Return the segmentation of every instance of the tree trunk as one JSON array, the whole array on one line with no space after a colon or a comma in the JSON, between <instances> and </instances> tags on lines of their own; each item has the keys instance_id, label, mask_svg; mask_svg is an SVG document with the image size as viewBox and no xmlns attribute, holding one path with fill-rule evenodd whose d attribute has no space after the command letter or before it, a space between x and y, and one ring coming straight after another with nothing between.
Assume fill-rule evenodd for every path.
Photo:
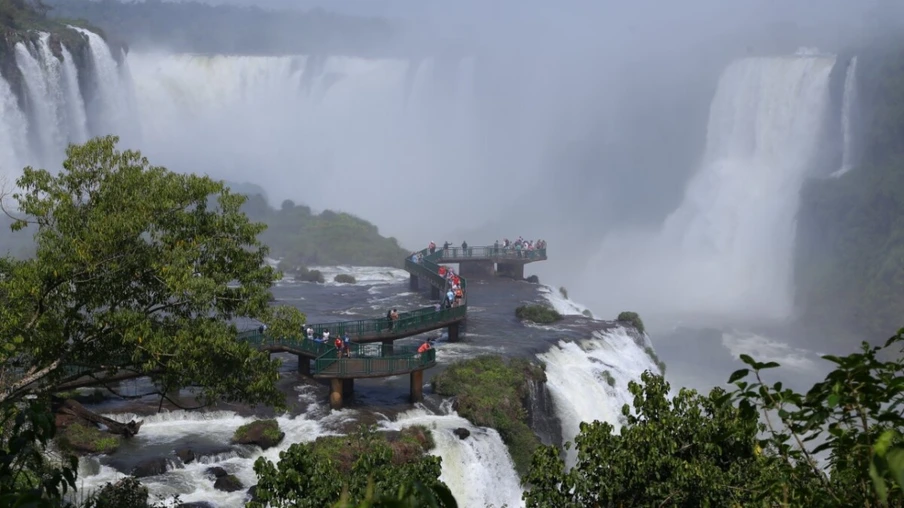
<instances>
[{"instance_id":1,"label":"tree trunk","mask_svg":"<svg viewBox=\"0 0 904 508\"><path fill-rule=\"evenodd\" d=\"M79 403L73 400L64 400L55 411L59 415L65 415L96 424L102 424L107 427L109 433L121 435L127 438L131 437L137 434L143 422L133 420L125 424L116 421L97 414L87 409Z\"/></svg>"}]
</instances>

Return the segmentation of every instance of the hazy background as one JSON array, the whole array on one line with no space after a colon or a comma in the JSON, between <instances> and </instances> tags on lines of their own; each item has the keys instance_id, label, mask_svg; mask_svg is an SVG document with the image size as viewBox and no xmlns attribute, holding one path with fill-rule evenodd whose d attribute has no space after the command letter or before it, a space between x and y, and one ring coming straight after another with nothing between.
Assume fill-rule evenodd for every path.
<instances>
[{"instance_id":1,"label":"hazy background","mask_svg":"<svg viewBox=\"0 0 904 508\"><path fill-rule=\"evenodd\" d=\"M205 57L173 54L165 43L135 45L128 57L139 106L142 133L131 139L155 160L174 169L206 172L233 181L249 181L263 186L274 206L287 198L319 209L334 208L360 215L414 250L430 241L481 244L505 237L546 238L553 262L530 266L546 282L567 286L574 298L609 316L621 301L646 317L682 298L680 313L706 312L731 292L742 293L752 276L735 266L735 272L705 272L705 279L683 278L669 283L643 275L646 267L661 265L672 253L632 241L632 235L655 231L682 202L688 182L701 166L710 111L720 76L730 63L744 57L790 55L803 46L838 54L843 67L856 49L898 33L904 24L902 3L889 0L762 1L693 0L684 2L540 1L286 0L210 1L268 8L315 9L391 19L393 36L360 51L389 59L338 59L327 49L306 58ZM736 298L715 311L731 314L731 321L762 318L771 294L760 291L756 307ZM320 76L317 84L292 81L301 70ZM772 256L768 234L756 243L765 258ZM216 29L243 32L241 23ZM738 213L756 214L756 201ZM753 168L749 185L757 185ZM781 314L770 308L765 317Z\"/></svg>"}]
</instances>

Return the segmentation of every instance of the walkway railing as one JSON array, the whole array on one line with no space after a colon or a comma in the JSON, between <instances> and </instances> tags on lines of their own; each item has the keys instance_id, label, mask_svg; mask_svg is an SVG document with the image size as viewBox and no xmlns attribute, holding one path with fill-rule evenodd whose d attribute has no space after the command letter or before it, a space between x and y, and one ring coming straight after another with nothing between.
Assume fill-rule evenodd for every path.
<instances>
[{"instance_id":1,"label":"walkway railing","mask_svg":"<svg viewBox=\"0 0 904 508\"><path fill-rule=\"evenodd\" d=\"M337 334L343 336L347 334L353 337L365 335L385 335L390 336L417 329L429 329L430 325L439 324L463 317L466 313L466 307L462 306L437 311L434 306L426 307L412 311L399 314L399 319L393 321L386 317L349 321L315 324L311 325L315 336L320 336L327 329L334 338Z\"/></svg>"},{"instance_id":2,"label":"walkway railing","mask_svg":"<svg viewBox=\"0 0 904 508\"><path fill-rule=\"evenodd\" d=\"M329 376L346 377L403 374L435 363L436 357L436 350L432 348L422 353L417 353L417 347L411 346L395 346L391 355L382 356L382 347L371 345L356 345L360 346L369 346L369 351L365 353L362 349L352 347L351 356L347 358L339 358L337 349L333 347L315 360L314 375L328 374Z\"/></svg>"},{"instance_id":3,"label":"walkway railing","mask_svg":"<svg viewBox=\"0 0 904 508\"><path fill-rule=\"evenodd\" d=\"M276 338L266 334L262 334L259 330L248 330L240 333L237 338L240 340L245 341L259 349L275 346L277 347L282 346L297 351L310 354L312 356L319 356L332 346L330 345L305 338L295 339L286 339Z\"/></svg>"},{"instance_id":4,"label":"walkway railing","mask_svg":"<svg viewBox=\"0 0 904 508\"><path fill-rule=\"evenodd\" d=\"M494 260L546 260L546 248L530 250L524 249L516 249L512 247L504 248L501 246L470 246L466 249L459 247L450 247L447 249L439 249L435 252L439 255L438 260L445 258L459 259L468 258Z\"/></svg>"}]
</instances>

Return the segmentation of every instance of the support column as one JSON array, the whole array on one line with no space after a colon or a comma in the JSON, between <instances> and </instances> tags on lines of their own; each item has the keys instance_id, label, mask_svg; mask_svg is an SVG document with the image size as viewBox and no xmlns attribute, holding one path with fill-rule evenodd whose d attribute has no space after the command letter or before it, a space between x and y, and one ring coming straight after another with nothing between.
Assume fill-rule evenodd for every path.
<instances>
[{"instance_id":1,"label":"support column","mask_svg":"<svg viewBox=\"0 0 904 508\"><path fill-rule=\"evenodd\" d=\"M524 280L524 263L498 263L497 268L497 275L508 277L518 280Z\"/></svg>"},{"instance_id":2,"label":"support column","mask_svg":"<svg viewBox=\"0 0 904 508\"><path fill-rule=\"evenodd\" d=\"M392 356L393 352L393 340L384 340L382 343L382 347L381 356Z\"/></svg>"},{"instance_id":3,"label":"support column","mask_svg":"<svg viewBox=\"0 0 904 508\"><path fill-rule=\"evenodd\" d=\"M354 379L351 378L347 379L342 379L342 393L343 397L348 397L352 395L354 390Z\"/></svg>"},{"instance_id":4,"label":"support column","mask_svg":"<svg viewBox=\"0 0 904 508\"><path fill-rule=\"evenodd\" d=\"M423 401L423 370L411 371L410 378L410 399L412 403Z\"/></svg>"},{"instance_id":5,"label":"support column","mask_svg":"<svg viewBox=\"0 0 904 508\"><path fill-rule=\"evenodd\" d=\"M298 373L305 376L311 376L311 370L310 359L306 356L304 356L299 354L295 356L297 356L298 362Z\"/></svg>"},{"instance_id":6,"label":"support column","mask_svg":"<svg viewBox=\"0 0 904 508\"><path fill-rule=\"evenodd\" d=\"M460 323L456 322L449 325L447 330L448 334L448 340L451 342L455 342L459 340L459 329Z\"/></svg>"},{"instance_id":7,"label":"support column","mask_svg":"<svg viewBox=\"0 0 904 508\"><path fill-rule=\"evenodd\" d=\"M410 291L418 291L419 287L419 279L417 275L411 274L410 273L409 286Z\"/></svg>"},{"instance_id":8,"label":"support column","mask_svg":"<svg viewBox=\"0 0 904 508\"><path fill-rule=\"evenodd\" d=\"M330 400L330 405L331 409L341 409L343 400L343 384L342 379L335 378L331 379Z\"/></svg>"},{"instance_id":9,"label":"support column","mask_svg":"<svg viewBox=\"0 0 904 508\"><path fill-rule=\"evenodd\" d=\"M441 299L440 290L438 287L434 286L431 285L431 294L430 296L432 300L437 300Z\"/></svg>"}]
</instances>

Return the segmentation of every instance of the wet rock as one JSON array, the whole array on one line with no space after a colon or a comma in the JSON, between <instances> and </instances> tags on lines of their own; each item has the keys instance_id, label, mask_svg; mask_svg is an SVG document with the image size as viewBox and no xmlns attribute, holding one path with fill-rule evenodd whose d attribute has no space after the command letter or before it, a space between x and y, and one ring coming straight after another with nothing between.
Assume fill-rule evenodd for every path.
<instances>
[{"instance_id":1,"label":"wet rock","mask_svg":"<svg viewBox=\"0 0 904 508\"><path fill-rule=\"evenodd\" d=\"M247 491L247 495L246 497L247 501L257 501L258 497L256 493L257 489L257 485L255 485L250 487Z\"/></svg>"},{"instance_id":2,"label":"wet rock","mask_svg":"<svg viewBox=\"0 0 904 508\"><path fill-rule=\"evenodd\" d=\"M286 434L280 430L276 420L258 420L242 426L237 429L231 441L236 444L255 445L265 449L275 446L280 443Z\"/></svg>"},{"instance_id":3,"label":"wet rock","mask_svg":"<svg viewBox=\"0 0 904 508\"><path fill-rule=\"evenodd\" d=\"M539 279L537 275L532 275L524 279L528 282L534 284L539 284Z\"/></svg>"},{"instance_id":4,"label":"wet rock","mask_svg":"<svg viewBox=\"0 0 904 508\"><path fill-rule=\"evenodd\" d=\"M240 481L236 476L232 475L228 475L217 478L214 484L214 488L226 492L233 492L238 491L243 489L243 486Z\"/></svg>"},{"instance_id":5,"label":"wet rock","mask_svg":"<svg viewBox=\"0 0 904 508\"><path fill-rule=\"evenodd\" d=\"M181 460L183 464L188 464L192 462L197 458L193 450L186 448L182 448L184 449L179 449L175 450L175 455Z\"/></svg>"},{"instance_id":6,"label":"wet rock","mask_svg":"<svg viewBox=\"0 0 904 508\"><path fill-rule=\"evenodd\" d=\"M205 474L213 478L219 478L227 476L228 472L223 468L218 466L214 466L206 469Z\"/></svg>"},{"instance_id":7,"label":"wet rock","mask_svg":"<svg viewBox=\"0 0 904 508\"><path fill-rule=\"evenodd\" d=\"M470 436L470 432L468 429L462 428L457 428L453 430L453 433L459 437L459 439L464 439Z\"/></svg>"},{"instance_id":8,"label":"wet rock","mask_svg":"<svg viewBox=\"0 0 904 508\"><path fill-rule=\"evenodd\" d=\"M177 508L215 508L215 505L208 502L200 501L195 502L188 502L179 504Z\"/></svg>"},{"instance_id":9,"label":"wet rock","mask_svg":"<svg viewBox=\"0 0 904 508\"><path fill-rule=\"evenodd\" d=\"M163 474L167 471L168 461L163 457L158 457L141 461L131 470L131 475L136 478L141 478Z\"/></svg>"}]
</instances>

